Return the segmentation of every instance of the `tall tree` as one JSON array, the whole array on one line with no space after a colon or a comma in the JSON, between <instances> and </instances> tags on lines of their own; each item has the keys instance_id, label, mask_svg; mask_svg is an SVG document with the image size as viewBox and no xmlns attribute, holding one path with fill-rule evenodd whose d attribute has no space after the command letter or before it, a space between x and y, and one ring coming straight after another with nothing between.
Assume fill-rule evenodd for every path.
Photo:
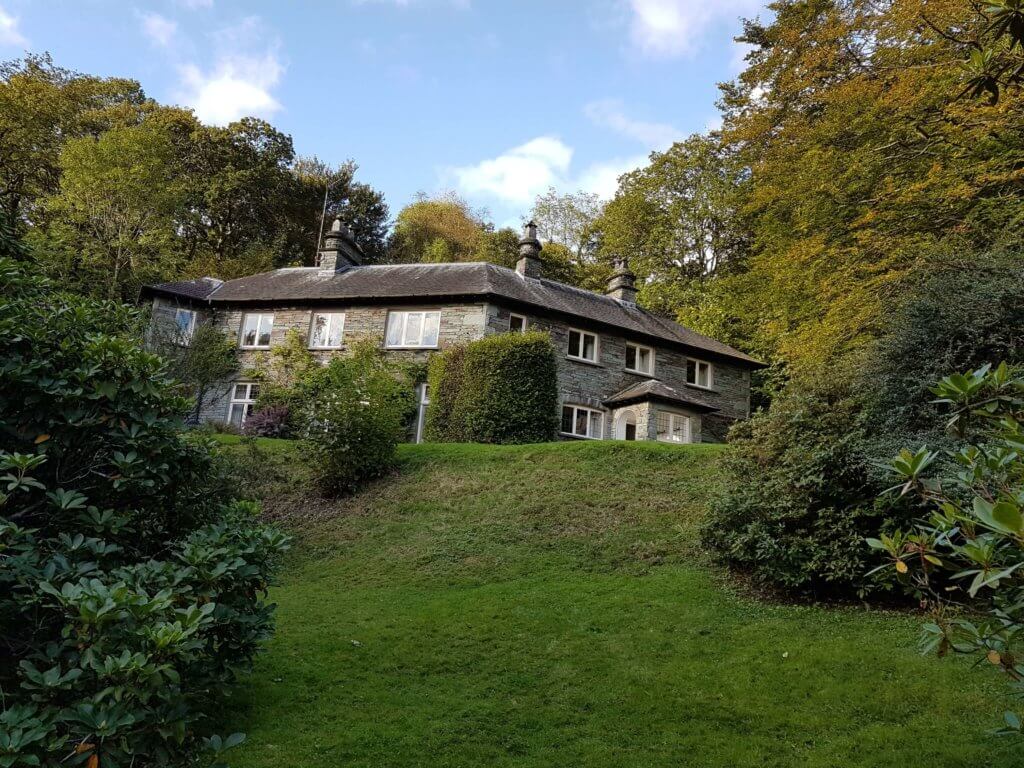
<instances>
[{"instance_id":1,"label":"tall tree","mask_svg":"<svg viewBox=\"0 0 1024 768\"><path fill-rule=\"evenodd\" d=\"M66 140L83 136L95 136L111 125L110 110L120 104L135 108L147 101L140 86L134 80L88 76L55 66L48 54L42 54L0 63L0 205L15 226L36 222L40 199L57 191L60 179L60 149Z\"/></svg>"},{"instance_id":2,"label":"tall tree","mask_svg":"<svg viewBox=\"0 0 1024 768\"><path fill-rule=\"evenodd\" d=\"M108 129L97 138L85 137L67 141L60 156L61 190L46 201L53 218L51 245L62 253L57 269L68 284L111 298L134 299L142 282L172 274L181 263L167 264L167 259L175 250L175 215L186 197L171 139L158 125L146 124Z\"/></svg>"},{"instance_id":3,"label":"tall tree","mask_svg":"<svg viewBox=\"0 0 1024 768\"><path fill-rule=\"evenodd\" d=\"M561 244L570 251L574 259L579 263L593 256L597 246L596 229L595 225L601 214L603 205L598 195L581 191L574 193L560 193L553 187L537 197L530 215L533 221L537 224L540 237L545 240Z\"/></svg>"},{"instance_id":4,"label":"tall tree","mask_svg":"<svg viewBox=\"0 0 1024 768\"><path fill-rule=\"evenodd\" d=\"M482 213L473 210L467 202L453 193L447 193L433 199L422 194L399 212L388 245L389 261L404 263L427 261L472 261L479 248L486 229Z\"/></svg>"}]
</instances>

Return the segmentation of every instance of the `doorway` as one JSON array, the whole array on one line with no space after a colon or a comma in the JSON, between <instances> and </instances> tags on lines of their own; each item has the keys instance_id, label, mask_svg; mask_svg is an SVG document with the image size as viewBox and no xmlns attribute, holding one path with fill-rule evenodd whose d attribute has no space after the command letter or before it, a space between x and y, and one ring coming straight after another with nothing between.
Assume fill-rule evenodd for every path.
<instances>
[{"instance_id":1,"label":"doorway","mask_svg":"<svg viewBox=\"0 0 1024 768\"><path fill-rule=\"evenodd\" d=\"M628 409L621 412L617 415L615 420L616 432L616 439L633 441L637 440L637 426L635 413Z\"/></svg>"}]
</instances>

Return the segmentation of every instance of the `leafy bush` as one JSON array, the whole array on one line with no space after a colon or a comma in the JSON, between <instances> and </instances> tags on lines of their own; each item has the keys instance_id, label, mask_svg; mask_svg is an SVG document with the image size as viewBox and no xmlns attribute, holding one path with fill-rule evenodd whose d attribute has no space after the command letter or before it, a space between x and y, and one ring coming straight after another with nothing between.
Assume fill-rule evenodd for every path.
<instances>
[{"instance_id":1,"label":"leafy bush","mask_svg":"<svg viewBox=\"0 0 1024 768\"><path fill-rule=\"evenodd\" d=\"M869 481L868 461L862 452L864 433L857 402L845 392L793 388L776 398L770 411L760 412L734 428L730 436L731 448L724 458L727 476L725 493L713 502L711 514L702 531L702 539L720 561L748 574L760 584L818 597L834 598L861 595L886 584L884 580L865 579L870 560L861 543L887 525L895 510L875 497L879 488Z\"/></svg>"},{"instance_id":2,"label":"leafy bush","mask_svg":"<svg viewBox=\"0 0 1024 768\"><path fill-rule=\"evenodd\" d=\"M256 411L247 418L242 430L245 435L260 437L272 437L277 438L286 436L290 433L289 426L289 417L292 409L287 405L271 405Z\"/></svg>"},{"instance_id":3,"label":"leafy bush","mask_svg":"<svg viewBox=\"0 0 1024 768\"><path fill-rule=\"evenodd\" d=\"M554 439L557 428L557 376L554 350L548 334L531 332L523 334L505 334L489 336L467 344L464 348L446 351L431 367L431 405L428 411L428 439L446 439L486 443L522 443L541 442ZM432 415L435 401L440 405Z\"/></svg>"},{"instance_id":4,"label":"leafy bush","mask_svg":"<svg viewBox=\"0 0 1024 768\"><path fill-rule=\"evenodd\" d=\"M320 488L329 495L351 493L368 480L382 476L394 468L397 443L404 438L409 416L415 406L413 383L405 366L390 364L372 343L354 345L353 356L346 358L336 358L308 378L302 390L310 397L306 405L308 420L305 431Z\"/></svg>"},{"instance_id":5,"label":"leafy bush","mask_svg":"<svg viewBox=\"0 0 1024 768\"><path fill-rule=\"evenodd\" d=\"M1015 697L1024 698L1024 502L1024 377L1004 365L992 371L987 365L970 373L945 377L934 390L942 404L954 407L949 425L960 445L948 454L958 471L943 473L939 453L924 447L914 452L904 449L892 463L900 494L919 497L932 514L907 532L900 530L867 541L872 548L885 554L887 563L882 566L908 587L916 597L930 605L932 615L924 627L923 648L943 655L950 651L975 656L997 667L1013 681ZM1006 712L1004 732L1022 734L1021 718L1013 712Z\"/></svg>"},{"instance_id":6,"label":"leafy bush","mask_svg":"<svg viewBox=\"0 0 1024 768\"><path fill-rule=\"evenodd\" d=\"M231 501L230 488L208 446L199 436L183 437L179 427L189 401L176 395L163 359L144 351L124 330L138 325L135 313L122 306L61 294L8 259L0 259L0 479L0 721L0 765L181 765L192 762L227 691L272 629L272 609L262 599L285 538L256 521L254 505ZM239 740L209 737L208 744L219 750Z\"/></svg>"}]
</instances>

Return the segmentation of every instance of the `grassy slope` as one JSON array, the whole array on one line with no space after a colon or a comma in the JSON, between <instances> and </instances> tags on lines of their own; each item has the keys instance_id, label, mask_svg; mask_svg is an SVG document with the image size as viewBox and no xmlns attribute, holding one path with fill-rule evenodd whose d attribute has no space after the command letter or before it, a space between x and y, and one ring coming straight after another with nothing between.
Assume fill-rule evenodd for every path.
<instances>
[{"instance_id":1,"label":"grassy slope","mask_svg":"<svg viewBox=\"0 0 1024 768\"><path fill-rule=\"evenodd\" d=\"M958 662L920 657L915 650L918 621L911 617L844 609L765 605L731 594L693 544L719 449L709 446L678 448L646 444L578 443L541 447L407 446L400 475L329 511L301 502L294 487L281 489L290 507L313 510L319 522L304 525L298 554L273 597L279 604L279 630L245 690L237 724L250 738L233 763L240 766L549 766L981 766L1013 765L1014 743L985 736L1002 708L996 676ZM277 463L296 461L294 447L271 445Z\"/></svg>"}]
</instances>

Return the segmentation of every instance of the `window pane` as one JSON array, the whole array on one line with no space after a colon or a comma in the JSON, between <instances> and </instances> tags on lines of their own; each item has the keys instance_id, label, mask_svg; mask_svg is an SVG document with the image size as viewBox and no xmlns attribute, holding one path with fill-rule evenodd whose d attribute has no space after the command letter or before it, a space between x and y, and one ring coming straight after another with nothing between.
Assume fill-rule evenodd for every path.
<instances>
[{"instance_id":1,"label":"window pane","mask_svg":"<svg viewBox=\"0 0 1024 768\"><path fill-rule=\"evenodd\" d=\"M685 436L686 418L678 415L673 415L672 420L672 440L678 442L685 442Z\"/></svg>"},{"instance_id":2,"label":"window pane","mask_svg":"<svg viewBox=\"0 0 1024 768\"><path fill-rule=\"evenodd\" d=\"M651 350L644 348L637 348L637 369L645 373L651 373Z\"/></svg>"},{"instance_id":3,"label":"window pane","mask_svg":"<svg viewBox=\"0 0 1024 768\"><path fill-rule=\"evenodd\" d=\"M421 342L422 346L436 346L438 342L440 313L432 312L430 313L425 313L423 320L422 338Z\"/></svg>"},{"instance_id":4,"label":"window pane","mask_svg":"<svg viewBox=\"0 0 1024 768\"><path fill-rule=\"evenodd\" d=\"M568 353L569 355L579 357L580 355L581 338L579 332L570 330L569 333L569 344Z\"/></svg>"},{"instance_id":5,"label":"window pane","mask_svg":"<svg viewBox=\"0 0 1024 768\"><path fill-rule=\"evenodd\" d=\"M669 439L670 427L670 415L661 411L657 415L657 440L665 440Z\"/></svg>"},{"instance_id":6,"label":"window pane","mask_svg":"<svg viewBox=\"0 0 1024 768\"><path fill-rule=\"evenodd\" d=\"M403 346L419 346L422 329L423 313L415 312L417 313L408 313L403 341Z\"/></svg>"},{"instance_id":7,"label":"window pane","mask_svg":"<svg viewBox=\"0 0 1024 768\"><path fill-rule=\"evenodd\" d=\"M254 346L256 343L258 324L259 320L258 316L252 315L246 315L244 319L242 342L242 346Z\"/></svg>"},{"instance_id":8,"label":"window pane","mask_svg":"<svg viewBox=\"0 0 1024 768\"><path fill-rule=\"evenodd\" d=\"M589 334L583 334L583 352L582 357L588 360L596 360L596 337Z\"/></svg>"},{"instance_id":9,"label":"window pane","mask_svg":"<svg viewBox=\"0 0 1024 768\"><path fill-rule=\"evenodd\" d=\"M698 382L700 386L710 387L710 365L705 363L700 363L698 366Z\"/></svg>"},{"instance_id":10,"label":"window pane","mask_svg":"<svg viewBox=\"0 0 1024 768\"><path fill-rule=\"evenodd\" d=\"M260 385L255 383L249 385L249 395L248 399L254 401L258 398L260 389Z\"/></svg>"},{"instance_id":11,"label":"window pane","mask_svg":"<svg viewBox=\"0 0 1024 768\"><path fill-rule=\"evenodd\" d=\"M525 320L523 317L515 315L510 315L509 324L509 330L513 332L522 332L525 328Z\"/></svg>"},{"instance_id":12,"label":"window pane","mask_svg":"<svg viewBox=\"0 0 1024 768\"><path fill-rule=\"evenodd\" d=\"M588 412L582 409L576 409L576 413L574 433L581 436L587 436Z\"/></svg>"},{"instance_id":13,"label":"window pane","mask_svg":"<svg viewBox=\"0 0 1024 768\"><path fill-rule=\"evenodd\" d=\"M342 343L345 315L341 313L335 313L330 315L329 333L327 339L328 346L333 347L340 347Z\"/></svg>"},{"instance_id":14,"label":"window pane","mask_svg":"<svg viewBox=\"0 0 1024 768\"><path fill-rule=\"evenodd\" d=\"M388 315L387 340L387 346L400 346L402 341L402 336L405 313L393 312Z\"/></svg>"},{"instance_id":15,"label":"window pane","mask_svg":"<svg viewBox=\"0 0 1024 768\"><path fill-rule=\"evenodd\" d=\"M697 383L696 365L696 361L691 360L687 360L687 383Z\"/></svg>"},{"instance_id":16,"label":"window pane","mask_svg":"<svg viewBox=\"0 0 1024 768\"><path fill-rule=\"evenodd\" d=\"M635 346L627 344L626 349L626 367L630 369L637 369L637 354L638 350Z\"/></svg>"},{"instance_id":17,"label":"window pane","mask_svg":"<svg viewBox=\"0 0 1024 768\"><path fill-rule=\"evenodd\" d=\"M246 395L248 384L236 384L234 387L232 399L237 400L246 399Z\"/></svg>"},{"instance_id":18,"label":"window pane","mask_svg":"<svg viewBox=\"0 0 1024 768\"><path fill-rule=\"evenodd\" d=\"M259 315L259 325L258 346L268 346L270 345L274 314Z\"/></svg>"},{"instance_id":19,"label":"window pane","mask_svg":"<svg viewBox=\"0 0 1024 768\"><path fill-rule=\"evenodd\" d=\"M239 427L242 425L243 415L243 406L238 404L232 404L230 410L229 417L229 421L233 426Z\"/></svg>"},{"instance_id":20,"label":"window pane","mask_svg":"<svg viewBox=\"0 0 1024 768\"><path fill-rule=\"evenodd\" d=\"M561 431L564 433L573 433L574 412L573 414L574 408L567 406L563 406L562 413Z\"/></svg>"},{"instance_id":21,"label":"window pane","mask_svg":"<svg viewBox=\"0 0 1024 768\"><path fill-rule=\"evenodd\" d=\"M602 434L602 424L603 414L596 411L590 411L589 416L590 422L588 436L595 438L600 438Z\"/></svg>"},{"instance_id":22,"label":"window pane","mask_svg":"<svg viewBox=\"0 0 1024 768\"><path fill-rule=\"evenodd\" d=\"M316 348L325 346L327 342L327 338L329 319L328 315L320 314L315 314L313 319L310 342L310 346Z\"/></svg>"}]
</instances>

